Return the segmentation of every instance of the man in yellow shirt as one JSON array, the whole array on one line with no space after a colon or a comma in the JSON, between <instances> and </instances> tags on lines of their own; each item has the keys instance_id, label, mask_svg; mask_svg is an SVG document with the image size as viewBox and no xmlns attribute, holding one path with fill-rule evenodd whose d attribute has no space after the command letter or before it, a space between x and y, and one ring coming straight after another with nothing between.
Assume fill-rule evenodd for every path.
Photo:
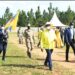
<instances>
[{"instance_id":1,"label":"man in yellow shirt","mask_svg":"<svg viewBox=\"0 0 75 75\"><path fill-rule=\"evenodd\" d=\"M46 29L42 32L41 37L41 43L40 41L41 45L42 46L40 47L45 49L47 54L44 64L46 67L48 64L49 70L52 70L52 62L51 57L52 51L54 48L54 41L56 38L54 30L51 28L51 24L46 23L45 27Z\"/></svg>"}]
</instances>

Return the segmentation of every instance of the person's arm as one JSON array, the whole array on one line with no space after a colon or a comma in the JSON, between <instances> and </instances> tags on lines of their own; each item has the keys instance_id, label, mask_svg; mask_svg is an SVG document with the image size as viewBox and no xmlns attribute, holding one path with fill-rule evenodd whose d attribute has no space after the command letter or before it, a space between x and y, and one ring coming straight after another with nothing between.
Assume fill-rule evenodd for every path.
<instances>
[{"instance_id":1,"label":"person's arm","mask_svg":"<svg viewBox=\"0 0 75 75\"><path fill-rule=\"evenodd\" d=\"M67 28L64 32L64 46L66 43L69 44L69 40L70 42L69 37L68 29Z\"/></svg>"},{"instance_id":2,"label":"person's arm","mask_svg":"<svg viewBox=\"0 0 75 75\"><path fill-rule=\"evenodd\" d=\"M32 36L34 44L35 44L35 36L33 31L33 36Z\"/></svg>"}]
</instances>

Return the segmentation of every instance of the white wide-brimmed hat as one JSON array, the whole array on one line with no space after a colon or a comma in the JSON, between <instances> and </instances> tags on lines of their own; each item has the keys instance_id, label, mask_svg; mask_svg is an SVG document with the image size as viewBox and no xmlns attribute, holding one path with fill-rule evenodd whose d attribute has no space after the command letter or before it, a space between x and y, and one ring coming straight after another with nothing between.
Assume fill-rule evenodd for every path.
<instances>
[{"instance_id":1,"label":"white wide-brimmed hat","mask_svg":"<svg viewBox=\"0 0 75 75\"><path fill-rule=\"evenodd\" d=\"M49 25L50 23L51 22L46 22L46 25Z\"/></svg>"}]
</instances>

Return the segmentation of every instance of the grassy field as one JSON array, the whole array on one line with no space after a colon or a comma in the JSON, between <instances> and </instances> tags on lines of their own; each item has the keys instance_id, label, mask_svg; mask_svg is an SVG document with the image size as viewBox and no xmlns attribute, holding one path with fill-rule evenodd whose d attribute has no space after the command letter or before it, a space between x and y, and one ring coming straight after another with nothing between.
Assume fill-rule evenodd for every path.
<instances>
[{"instance_id":1,"label":"grassy field","mask_svg":"<svg viewBox=\"0 0 75 75\"><path fill-rule=\"evenodd\" d=\"M75 75L75 72L73 72L69 69L62 66L56 61L53 61L53 71L52 72L48 70L48 68L44 66L43 65L44 61L44 57L40 51L38 52L37 48L36 51L33 51L32 59L29 59L27 56L26 51L25 44L21 45L18 44L18 39L16 33L9 33L8 47L7 50L6 56L6 60L4 63L1 59L2 53L0 56L0 75Z\"/></svg>"}]
</instances>

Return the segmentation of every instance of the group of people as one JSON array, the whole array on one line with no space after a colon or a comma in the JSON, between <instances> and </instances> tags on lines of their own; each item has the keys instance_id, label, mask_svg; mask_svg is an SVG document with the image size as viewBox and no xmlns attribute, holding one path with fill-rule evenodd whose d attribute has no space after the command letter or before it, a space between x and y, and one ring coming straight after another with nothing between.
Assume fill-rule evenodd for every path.
<instances>
[{"instance_id":1,"label":"group of people","mask_svg":"<svg viewBox=\"0 0 75 75\"><path fill-rule=\"evenodd\" d=\"M46 50L47 56L46 54L46 58L44 64L44 65L49 67L49 70L52 71L52 61L51 56L53 51L55 47L59 48L60 46L60 48L64 45L66 45L66 49L65 56L66 54L66 59L65 59L67 63L69 60L68 55L69 53L69 49L71 45L72 48L75 56L75 48L74 44L75 42L74 37L75 39L74 31L75 33L74 28L74 24L72 23L69 24L71 25L66 28L65 29L63 34L64 34L64 41L62 41L63 39L61 39L61 33L57 33L60 32L60 28L58 26L57 28L52 25L52 24L47 22L44 26L40 27L40 29L38 33L38 37L39 41L37 47L38 45L41 49L41 51ZM33 51L34 45L34 32L31 28L30 24L28 24L27 29L25 29L23 33L21 30L21 28L19 28L18 33L19 40L19 44L23 44L23 35L25 38L25 42L27 49L27 54L30 59L32 55L31 54L32 49ZM8 39L8 34L7 29L3 29L0 25L0 53L3 52L2 60L5 60L5 57Z\"/></svg>"},{"instance_id":2,"label":"group of people","mask_svg":"<svg viewBox=\"0 0 75 75\"><path fill-rule=\"evenodd\" d=\"M69 52L70 45L72 48L75 56L75 49L74 42L75 44L74 39L74 24L72 23L70 23L70 25L62 31L60 27L53 27L53 26L51 23L50 25L48 21L44 26L41 26L39 31L38 34L38 39L39 41L37 46L41 48L41 52L42 51L45 49L47 54L44 64L44 65L49 67L49 70L52 70L52 61L51 56L54 49L55 48L61 48L65 45L66 45L66 49L65 56L66 57L65 60L67 63L69 60L68 56ZM30 59L31 57L31 52L34 47L34 33L31 28L30 25L31 24L28 24L27 29L25 29L23 34L25 38L26 45L27 49L27 54Z\"/></svg>"}]
</instances>

